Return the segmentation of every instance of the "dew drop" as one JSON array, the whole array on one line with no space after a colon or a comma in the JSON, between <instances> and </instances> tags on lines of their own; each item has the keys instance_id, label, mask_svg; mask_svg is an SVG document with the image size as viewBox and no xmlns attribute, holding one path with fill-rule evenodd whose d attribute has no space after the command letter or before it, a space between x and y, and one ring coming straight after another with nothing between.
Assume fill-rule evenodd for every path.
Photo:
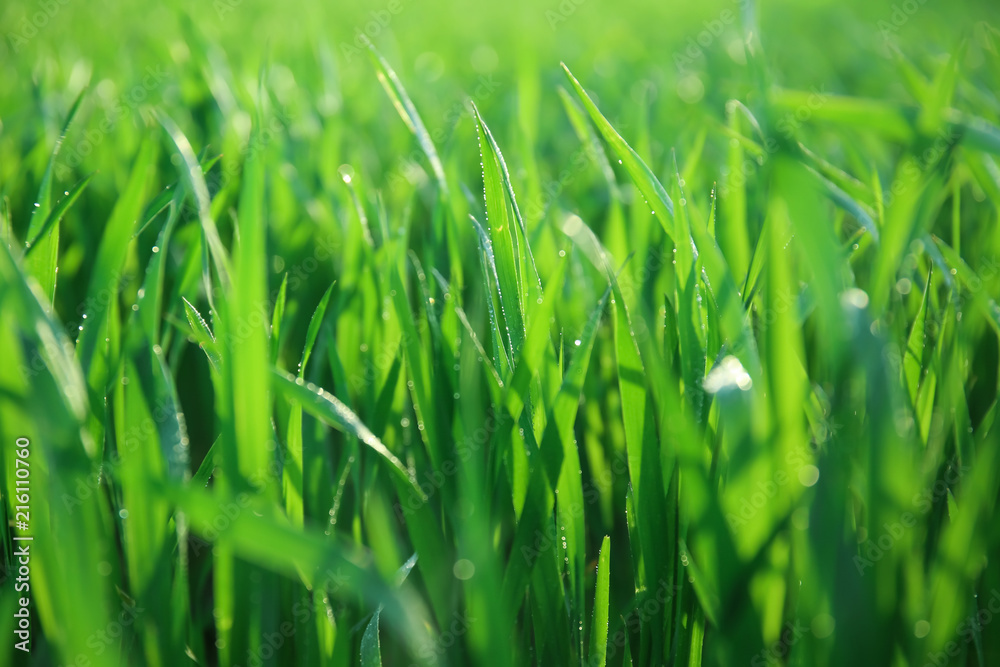
<instances>
[{"instance_id":1,"label":"dew drop","mask_svg":"<svg viewBox=\"0 0 1000 667\"><path fill-rule=\"evenodd\" d=\"M453 573L455 577L461 580L466 580L471 579L475 572L475 566L469 559L460 559L453 565Z\"/></svg>"},{"instance_id":2,"label":"dew drop","mask_svg":"<svg viewBox=\"0 0 1000 667\"><path fill-rule=\"evenodd\" d=\"M806 465L799 470L798 477L803 486L810 487L815 485L820 476L819 470L816 466L810 465Z\"/></svg>"}]
</instances>

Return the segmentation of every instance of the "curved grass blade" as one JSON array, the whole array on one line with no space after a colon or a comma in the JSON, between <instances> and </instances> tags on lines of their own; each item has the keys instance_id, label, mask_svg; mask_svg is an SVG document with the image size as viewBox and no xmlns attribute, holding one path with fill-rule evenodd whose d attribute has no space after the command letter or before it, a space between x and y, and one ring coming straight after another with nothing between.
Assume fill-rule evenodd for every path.
<instances>
[{"instance_id":1,"label":"curved grass blade","mask_svg":"<svg viewBox=\"0 0 1000 667\"><path fill-rule=\"evenodd\" d=\"M293 403L289 414L286 444L287 460L282 470L286 512L295 525L303 525L305 512L304 504L305 496L304 482L306 466L304 451L302 408L301 403ZM331 284L324 293L311 318L297 374L299 380L304 378L308 362L322 325L334 284Z\"/></svg>"},{"instance_id":2,"label":"curved grass blade","mask_svg":"<svg viewBox=\"0 0 1000 667\"><path fill-rule=\"evenodd\" d=\"M511 229L515 247L518 251L519 268L525 269L525 265L530 267L534 279L532 283L535 298L541 297L541 283L534 257L527 240L528 236L525 223L519 209L507 166L499 147L488 127L482 119L477 106L472 102L472 106L478 125L483 131L480 138L484 135L490 144L491 150L495 156L499 167L500 176L515 218L518 224L518 230ZM529 299L526 283L529 279L521 273L522 281L522 287L525 291L525 299ZM516 236L519 229L520 237Z\"/></svg>"},{"instance_id":3,"label":"curved grass blade","mask_svg":"<svg viewBox=\"0 0 1000 667\"><path fill-rule=\"evenodd\" d=\"M403 464L368 428L355 413L332 394L274 367L272 374L276 391L291 400L300 403L305 411L326 423L357 438L376 453L387 464L390 471L395 477L412 486L414 491L422 497L423 495L416 486L410 473Z\"/></svg>"},{"instance_id":4,"label":"curved grass blade","mask_svg":"<svg viewBox=\"0 0 1000 667\"><path fill-rule=\"evenodd\" d=\"M99 342L107 337L108 321L108 299L100 297L108 290L117 291L118 283L117 277L124 262L135 224L141 210L141 201L146 182L155 158L155 143L145 142L138 153L128 182L112 213L104 232L95 263L95 268L88 291L89 301L94 309L87 315L88 319L78 340L77 349L83 370L88 376L92 391L103 393L103 388L107 379L101 371L96 376L91 370L98 357ZM102 370L99 365L94 371Z\"/></svg>"},{"instance_id":5,"label":"curved grass blade","mask_svg":"<svg viewBox=\"0 0 1000 667\"><path fill-rule=\"evenodd\" d=\"M27 263L27 270L39 283L46 299L45 308L51 312L56 286L59 240L59 229L58 220L54 220L52 225L46 225L51 212L52 186L56 160L69 128L79 109L86 89L79 94L71 107L60 133L56 141L47 166L44 172L26 237L33 240L32 246L37 248Z\"/></svg>"},{"instance_id":6,"label":"curved grass blade","mask_svg":"<svg viewBox=\"0 0 1000 667\"><path fill-rule=\"evenodd\" d=\"M26 242L26 248L25 257L30 256L33 249L39 247L38 241L55 225L58 225L68 209L72 206L82 193L93 177L92 173L78 183L68 193L50 212L41 228L36 235Z\"/></svg>"},{"instance_id":7,"label":"curved grass blade","mask_svg":"<svg viewBox=\"0 0 1000 667\"><path fill-rule=\"evenodd\" d=\"M904 377L912 405L917 406L918 390L923 374L926 334L925 324L927 316L930 291L931 275L929 271L919 310L918 311L908 337L903 364ZM921 417L917 415L917 422Z\"/></svg>"},{"instance_id":8,"label":"curved grass blade","mask_svg":"<svg viewBox=\"0 0 1000 667\"><path fill-rule=\"evenodd\" d=\"M487 220L497 275L503 324L510 342L512 358L519 356L525 334L521 286L523 282L520 274L518 258L519 250L517 235L514 229L510 206L503 183L502 159L483 120L476 109L475 113L483 168L484 192L487 214Z\"/></svg>"},{"instance_id":9,"label":"curved grass blade","mask_svg":"<svg viewBox=\"0 0 1000 667\"><path fill-rule=\"evenodd\" d=\"M407 127L417 139L419 144L429 161L433 172L445 201L449 198L447 183L442 164L432 140L423 122L410 98L395 72L373 44L369 44L369 55L376 68L377 77L389 96L394 106Z\"/></svg>"},{"instance_id":10,"label":"curved grass blade","mask_svg":"<svg viewBox=\"0 0 1000 667\"><path fill-rule=\"evenodd\" d=\"M143 285L139 294L139 318L147 338L155 345L160 343L161 310L162 310L167 251L171 240L174 228L179 218L185 195L183 188L179 187L172 191L172 198L167 205L168 211L167 218L158 236L147 267ZM148 219L152 220L163 209L155 210L159 204L155 202L146 211L156 210ZM163 194L171 193L167 189Z\"/></svg>"},{"instance_id":11,"label":"curved grass blade","mask_svg":"<svg viewBox=\"0 0 1000 667\"><path fill-rule=\"evenodd\" d=\"M491 327L493 355L494 363L501 375L506 375L511 368L510 336L504 336L500 319L497 314L497 308L494 302L492 284L499 285L492 245L488 235L475 217L470 214L470 218L476 231L479 242L481 257L481 263L486 293L485 299Z\"/></svg>"},{"instance_id":12,"label":"curved grass blade","mask_svg":"<svg viewBox=\"0 0 1000 667\"><path fill-rule=\"evenodd\" d=\"M326 313L328 303L335 284L331 284L327 289L316 308L313 314L308 327L306 339L298 369L298 377L304 377L307 364L316 341Z\"/></svg>"},{"instance_id":13,"label":"curved grass blade","mask_svg":"<svg viewBox=\"0 0 1000 667\"><path fill-rule=\"evenodd\" d=\"M568 369L549 412L541 445L542 465L535 465L528 484L527 499L517 527L512 552L519 554L530 552L538 531L543 530L546 520L550 520L555 501L554 489L559 488L565 522L567 543L572 542L574 570L583 536L582 516L572 508L582 506L582 491L579 473L579 460L573 435L573 428L580 403L580 396L589 365L599 323L610 293L610 288L603 295L592 311L580 337L580 345L575 345ZM518 602L530 577L535 561L524 558L512 558L504 575L503 588L504 609L515 614L520 606ZM571 571L572 590L578 590L578 571ZM562 483L563 472L575 478L575 484ZM575 467L568 462L575 459ZM577 596L575 603L583 603Z\"/></svg>"},{"instance_id":14,"label":"curved grass blade","mask_svg":"<svg viewBox=\"0 0 1000 667\"><path fill-rule=\"evenodd\" d=\"M360 654L362 667L382 667L382 663L380 651L379 629L378 628L381 608L378 608L374 613L365 630L361 641Z\"/></svg>"},{"instance_id":15,"label":"curved grass blade","mask_svg":"<svg viewBox=\"0 0 1000 667\"><path fill-rule=\"evenodd\" d=\"M313 531L294 527L269 505L255 501L238 503L237 497L208 492L197 488L172 485L156 489L171 499L188 518L195 533L211 538L246 561L287 577L304 580L314 590L323 590L328 586L335 586L344 593L354 592L371 605L381 605L386 619L409 643L425 635L426 609L419 599L393 587L368 567L370 556L357 546ZM225 507L241 508L225 531L219 532L211 526ZM285 545L283 549L274 549L275 544Z\"/></svg>"},{"instance_id":16,"label":"curved grass blade","mask_svg":"<svg viewBox=\"0 0 1000 667\"><path fill-rule=\"evenodd\" d=\"M411 538L426 567L421 568L427 581L436 618L440 624L447 620L450 607L447 601L449 593L448 578L453 578L450 567L444 572L442 566L446 561L441 531L435 520L427 497L417 484L416 480L397 457L368 428L353 411L330 393L278 369L272 368L272 377L274 390L293 402L301 404L304 410L323 422L357 438L376 453L387 467L401 501L408 510L405 515Z\"/></svg>"},{"instance_id":17,"label":"curved grass blade","mask_svg":"<svg viewBox=\"0 0 1000 667\"><path fill-rule=\"evenodd\" d=\"M607 654L610 593L610 536L605 536L599 553L597 571L597 579L595 589L593 616L591 627L590 647L588 665L594 667L605 667Z\"/></svg>"},{"instance_id":18,"label":"curved grass blade","mask_svg":"<svg viewBox=\"0 0 1000 667\"><path fill-rule=\"evenodd\" d=\"M413 401L418 420L425 426L421 432L431 463L438 469L444 460L443 443L438 439L437 416L436 407L432 400L433 379L428 357L425 353L416 326L405 287L394 264L391 270L391 285L394 292L393 301L396 313L401 325L403 337L402 345L412 383Z\"/></svg>"},{"instance_id":19,"label":"curved grass blade","mask_svg":"<svg viewBox=\"0 0 1000 667\"><path fill-rule=\"evenodd\" d=\"M880 239L877 226L872 216L872 212L866 207L811 166L805 166L806 171L813 176L825 191L827 195L836 205L856 218L876 242Z\"/></svg>"},{"instance_id":20,"label":"curved grass blade","mask_svg":"<svg viewBox=\"0 0 1000 667\"><path fill-rule=\"evenodd\" d=\"M272 321L270 334L271 342L271 364L277 364L280 348L283 318L286 304L286 298L288 274L285 272L277 297L272 315Z\"/></svg>"},{"instance_id":21,"label":"curved grass blade","mask_svg":"<svg viewBox=\"0 0 1000 667\"><path fill-rule=\"evenodd\" d=\"M662 185L647 165L605 118L567 66L563 62L562 67L572 87L597 128L628 173L668 235L677 243L684 242L677 239L673 220L674 204Z\"/></svg>"},{"instance_id":22,"label":"curved grass blade","mask_svg":"<svg viewBox=\"0 0 1000 667\"><path fill-rule=\"evenodd\" d=\"M169 136L181 157L181 175L194 198L207 247L208 252L215 267L220 283L224 289L228 290L232 271L228 254L223 245L211 213L211 203L202 168L199 164L190 142L176 123L166 115L158 114L158 120ZM205 288L210 300L213 291L210 284L206 282Z\"/></svg>"}]
</instances>

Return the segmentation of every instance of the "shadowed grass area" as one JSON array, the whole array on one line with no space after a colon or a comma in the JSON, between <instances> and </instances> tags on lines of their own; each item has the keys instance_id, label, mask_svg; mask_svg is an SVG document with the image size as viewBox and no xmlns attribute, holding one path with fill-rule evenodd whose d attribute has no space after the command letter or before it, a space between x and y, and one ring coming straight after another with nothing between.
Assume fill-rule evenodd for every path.
<instances>
[{"instance_id":1,"label":"shadowed grass area","mask_svg":"<svg viewBox=\"0 0 1000 667\"><path fill-rule=\"evenodd\" d=\"M676 666L993 665L1000 657L998 384L1000 380L1000 12L992 4L719 2L702 5L584 0L478 6L435 0L355 4L171 1L139 10L124 3L17 2L0 8L0 439L0 630L0 665L485 665Z\"/></svg>"}]
</instances>

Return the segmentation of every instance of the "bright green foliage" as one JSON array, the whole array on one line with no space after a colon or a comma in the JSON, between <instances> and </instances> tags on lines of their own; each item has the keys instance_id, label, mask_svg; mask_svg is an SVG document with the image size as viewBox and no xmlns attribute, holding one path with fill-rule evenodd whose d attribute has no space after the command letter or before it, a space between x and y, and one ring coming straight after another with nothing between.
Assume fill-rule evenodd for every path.
<instances>
[{"instance_id":1,"label":"bright green foliage","mask_svg":"<svg viewBox=\"0 0 1000 667\"><path fill-rule=\"evenodd\" d=\"M167 0L138 13L130 6L12 1L0 8L7 40L0 46L0 623L0 665L123 665L711 666L988 665L1000 663L1000 439L997 422L1000 356L1000 17L995 4L730 2L461 4L450 0L277 4ZM13 647L21 596L30 599L31 656ZM30 591L18 590L16 546L31 534ZM28 438L30 469L15 461L18 438Z\"/></svg>"}]
</instances>

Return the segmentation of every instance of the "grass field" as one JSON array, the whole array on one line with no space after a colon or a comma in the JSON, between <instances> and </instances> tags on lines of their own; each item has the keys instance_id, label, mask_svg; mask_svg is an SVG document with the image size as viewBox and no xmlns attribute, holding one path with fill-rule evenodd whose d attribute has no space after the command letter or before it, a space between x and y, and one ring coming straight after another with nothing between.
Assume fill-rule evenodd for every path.
<instances>
[{"instance_id":1,"label":"grass field","mask_svg":"<svg viewBox=\"0 0 1000 667\"><path fill-rule=\"evenodd\" d=\"M12 0L0 6L0 623L0 665L635 666L977 666L1000 665L1000 425L1000 8L994 2L725 0L703 3L512 0L497 7L441 0L334 3L172 0L144 7L108 1Z\"/></svg>"}]
</instances>

